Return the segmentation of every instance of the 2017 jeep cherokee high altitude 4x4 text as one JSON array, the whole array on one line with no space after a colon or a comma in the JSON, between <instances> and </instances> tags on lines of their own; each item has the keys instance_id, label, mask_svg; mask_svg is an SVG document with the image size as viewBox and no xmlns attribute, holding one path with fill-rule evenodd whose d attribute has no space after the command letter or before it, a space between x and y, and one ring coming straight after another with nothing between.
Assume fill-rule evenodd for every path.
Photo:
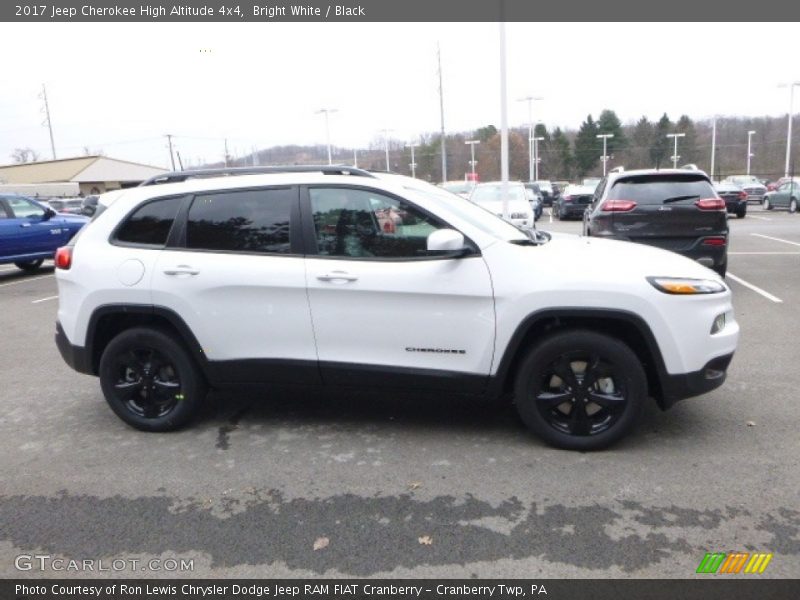
<instances>
[{"instance_id":1,"label":"2017 jeep cherokee high altitude 4x4 text","mask_svg":"<svg viewBox=\"0 0 800 600\"><path fill-rule=\"evenodd\" d=\"M110 407L130 426L149 431L166 431L186 424L196 413L210 385L291 383L438 390L497 398L512 395L524 423L547 442L565 449L597 449L618 440L633 428L649 396L665 409L679 399L708 392L722 384L739 336L728 287L713 271L674 253L624 242L520 230L478 206L425 183L341 167L243 170L225 178L214 172L174 173L143 186L123 191L106 205L101 197L96 216L75 241L56 254L59 303L56 342L66 362L80 372L97 375Z\"/></svg>"}]
</instances>

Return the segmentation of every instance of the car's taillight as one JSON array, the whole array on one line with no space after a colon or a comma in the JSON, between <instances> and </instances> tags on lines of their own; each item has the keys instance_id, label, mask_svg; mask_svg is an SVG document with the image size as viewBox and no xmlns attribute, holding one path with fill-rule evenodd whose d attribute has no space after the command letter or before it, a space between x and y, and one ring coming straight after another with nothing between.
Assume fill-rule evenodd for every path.
<instances>
[{"instance_id":1,"label":"car's taillight","mask_svg":"<svg viewBox=\"0 0 800 600\"><path fill-rule=\"evenodd\" d=\"M707 246L711 246L718 247L726 245L726 238L722 237L708 237L703 240L702 244Z\"/></svg>"},{"instance_id":2,"label":"car's taillight","mask_svg":"<svg viewBox=\"0 0 800 600\"><path fill-rule=\"evenodd\" d=\"M637 204L635 201L625 200L606 200L601 207L601 211L610 212L625 212L633 210Z\"/></svg>"},{"instance_id":3,"label":"car's taillight","mask_svg":"<svg viewBox=\"0 0 800 600\"><path fill-rule=\"evenodd\" d=\"M72 257L73 247L69 246L65 246L57 249L55 256L55 266L60 269L65 270L70 269L72 261Z\"/></svg>"},{"instance_id":4,"label":"car's taillight","mask_svg":"<svg viewBox=\"0 0 800 600\"><path fill-rule=\"evenodd\" d=\"M562 197L565 203L571 203L572 201L572 197L569 195L567 195Z\"/></svg>"},{"instance_id":5,"label":"car's taillight","mask_svg":"<svg viewBox=\"0 0 800 600\"><path fill-rule=\"evenodd\" d=\"M725 210L726 208L725 202L720 198L708 198L704 199L696 200L695 204L699 209L704 210Z\"/></svg>"},{"instance_id":6,"label":"car's taillight","mask_svg":"<svg viewBox=\"0 0 800 600\"><path fill-rule=\"evenodd\" d=\"M746 192L742 191L740 191L738 195L739 199L742 200L747 200L748 196L748 195Z\"/></svg>"}]
</instances>

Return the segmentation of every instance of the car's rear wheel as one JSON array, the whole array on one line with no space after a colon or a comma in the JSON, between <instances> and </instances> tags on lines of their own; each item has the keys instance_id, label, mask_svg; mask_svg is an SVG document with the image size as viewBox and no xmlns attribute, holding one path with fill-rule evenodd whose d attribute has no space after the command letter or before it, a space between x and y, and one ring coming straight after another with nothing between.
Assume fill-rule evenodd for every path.
<instances>
[{"instance_id":1,"label":"car's rear wheel","mask_svg":"<svg viewBox=\"0 0 800 600\"><path fill-rule=\"evenodd\" d=\"M103 352L99 367L101 386L106 399L113 411L124 421L135 428L145 431L170 431L183 426L196 415L207 393L205 381L195 363L181 344L169 334L157 329L140 327L124 331L113 338Z\"/></svg>"},{"instance_id":2,"label":"car's rear wheel","mask_svg":"<svg viewBox=\"0 0 800 600\"><path fill-rule=\"evenodd\" d=\"M764 198L762 205L764 210L772 210L772 206L769 200L769 198Z\"/></svg>"},{"instance_id":3,"label":"car's rear wheel","mask_svg":"<svg viewBox=\"0 0 800 600\"><path fill-rule=\"evenodd\" d=\"M44 261L42 258L37 260L27 261L14 262L15 266L24 271L31 272L35 271L40 268Z\"/></svg>"},{"instance_id":4,"label":"car's rear wheel","mask_svg":"<svg viewBox=\"0 0 800 600\"><path fill-rule=\"evenodd\" d=\"M531 431L550 444L563 449L584 450L602 449L618 441L634 428L641 415L647 393L647 381L641 362L626 344L615 338L588 330L572 330L553 334L531 349L522 361L516 377L515 390L516 407L523 421Z\"/></svg>"},{"instance_id":5,"label":"car's rear wheel","mask_svg":"<svg viewBox=\"0 0 800 600\"><path fill-rule=\"evenodd\" d=\"M741 219L746 217L746 205L737 210L736 213L737 218Z\"/></svg>"},{"instance_id":6,"label":"car's rear wheel","mask_svg":"<svg viewBox=\"0 0 800 600\"><path fill-rule=\"evenodd\" d=\"M790 200L789 207L789 213L793 213L797 212L797 200L793 198Z\"/></svg>"}]
</instances>

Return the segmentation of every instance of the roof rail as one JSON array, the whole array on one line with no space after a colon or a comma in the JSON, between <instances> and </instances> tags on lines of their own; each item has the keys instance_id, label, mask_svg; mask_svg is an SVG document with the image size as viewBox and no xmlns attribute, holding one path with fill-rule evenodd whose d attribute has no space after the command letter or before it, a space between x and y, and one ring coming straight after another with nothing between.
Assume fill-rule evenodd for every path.
<instances>
[{"instance_id":1,"label":"roof rail","mask_svg":"<svg viewBox=\"0 0 800 600\"><path fill-rule=\"evenodd\" d=\"M330 175L348 175L375 178L372 174L366 170L344 165L292 165L288 166L238 167L175 171L156 175L142 182L139 186L146 186L162 184L183 182L189 179L198 178L263 174L318 172Z\"/></svg>"}]
</instances>

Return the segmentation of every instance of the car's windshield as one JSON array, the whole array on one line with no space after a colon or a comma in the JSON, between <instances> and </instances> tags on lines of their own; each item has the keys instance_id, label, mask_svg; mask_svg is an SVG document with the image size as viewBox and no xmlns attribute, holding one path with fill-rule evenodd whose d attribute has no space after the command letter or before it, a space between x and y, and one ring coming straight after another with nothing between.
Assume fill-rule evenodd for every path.
<instances>
[{"instance_id":1,"label":"car's windshield","mask_svg":"<svg viewBox=\"0 0 800 600\"><path fill-rule=\"evenodd\" d=\"M502 184L486 184L477 186L470 197L471 201L480 205L495 204L503 201L503 188ZM509 203L526 201L524 187L520 185L509 185L507 195Z\"/></svg>"}]
</instances>

